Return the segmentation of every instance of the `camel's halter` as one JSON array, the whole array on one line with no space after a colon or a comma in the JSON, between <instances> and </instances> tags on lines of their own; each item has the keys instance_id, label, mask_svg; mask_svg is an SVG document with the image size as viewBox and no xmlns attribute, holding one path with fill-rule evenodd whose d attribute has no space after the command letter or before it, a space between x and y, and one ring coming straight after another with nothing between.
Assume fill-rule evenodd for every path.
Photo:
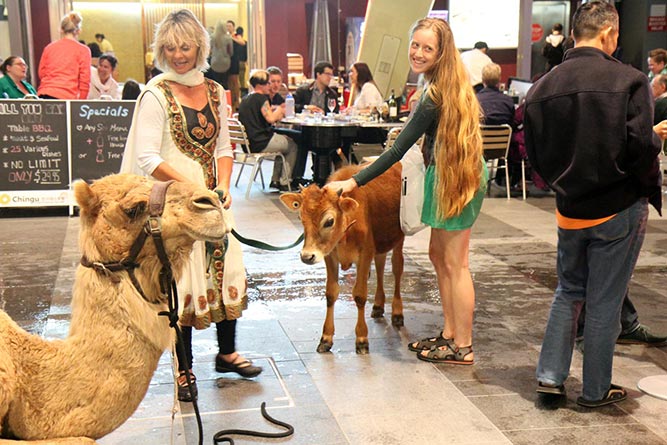
<instances>
[{"instance_id":1,"label":"camel's halter","mask_svg":"<svg viewBox=\"0 0 667 445\"><path fill-rule=\"evenodd\" d=\"M160 291L162 296L168 296L169 309L170 315L162 312L158 315L169 316L171 326L177 325L178 317L178 307L176 288L172 268L163 243L161 227L161 217L164 210L167 189L175 181L171 181L154 183L149 198L149 215L141 231L130 248L129 255L120 261L104 263L90 261L85 255L81 259L81 264L85 267L91 268L109 277L112 282L119 283L121 279L112 272L127 271L133 285L137 291L147 303L153 304L144 292L133 271L140 265L135 261L149 236L153 239L157 254L162 266L160 273Z\"/></svg>"},{"instance_id":2,"label":"camel's halter","mask_svg":"<svg viewBox=\"0 0 667 445\"><path fill-rule=\"evenodd\" d=\"M141 231L131 246L128 256L121 261L104 263L100 262L94 262L83 256L80 262L84 267L91 268L108 277L113 283L120 283L120 278L113 272L127 271L133 285L142 298L150 304L155 304L148 299L135 275L134 271L139 265L136 260L145 243L149 236L153 239L157 254L162 266L159 276L160 288L160 293L162 297L166 296L169 310L157 312L159 316L166 316L169 320L169 325L175 329L178 338L177 349L178 361L185 364L186 360L181 331L178 325L178 298L176 285L171 264L167 255L162 236L161 218L165 205L167 189L175 180L163 182L155 182L151 190L149 198L149 215ZM215 444L226 442L233 445L234 440L226 436L232 434L271 438L282 438L293 434L294 430L292 426L273 418L267 413L264 401L261 406L261 412L263 417L273 423L284 427L288 431L277 433L269 433L234 429L221 431L215 434L213 440ZM197 422L199 437L199 445L203 445L203 427L193 386L190 373L185 373Z\"/></svg>"}]
</instances>

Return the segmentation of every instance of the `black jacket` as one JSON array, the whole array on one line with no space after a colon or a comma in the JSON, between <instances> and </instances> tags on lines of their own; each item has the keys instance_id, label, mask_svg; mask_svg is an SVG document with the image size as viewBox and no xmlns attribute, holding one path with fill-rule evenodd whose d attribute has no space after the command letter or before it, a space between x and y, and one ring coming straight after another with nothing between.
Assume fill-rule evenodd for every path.
<instances>
[{"instance_id":1,"label":"black jacket","mask_svg":"<svg viewBox=\"0 0 667 445\"><path fill-rule=\"evenodd\" d=\"M489 125L513 124L515 110L514 103L511 97L500 92L498 88L492 87L485 87L475 94L482 108L484 116L483 123Z\"/></svg>"},{"instance_id":2,"label":"black jacket","mask_svg":"<svg viewBox=\"0 0 667 445\"><path fill-rule=\"evenodd\" d=\"M531 165L556 192L556 201L559 212L566 217L584 219L597 219L615 214L629 207L642 197L647 197L660 213L661 207L659 165L657 155L660 149L660 142L652 127L652 99L647 77L641 72L616 60L596 48L580 47L568 51L563 62L539 80L528 92L525 111L525 144Z\"/></svg>"},{"instance_id":3,"label":"black jacket","mask_svg":"<svg viewBox=\"0 0 667 445\"><path fill-rule=\"evenodd\" d=\"M302 112L305 106L311 103L313 88L315 88L315 83L314 81L306 85L301 86L296 90L294 95L295 105L295 112L299 113ZM327 100L331 98L338 100L337 92L328 86L325 91L326 97ZM338 102L333 113L338 113L339 109ZM325 102L324 111L325 113L329 113Z\"/></svg>"}]
</instances>

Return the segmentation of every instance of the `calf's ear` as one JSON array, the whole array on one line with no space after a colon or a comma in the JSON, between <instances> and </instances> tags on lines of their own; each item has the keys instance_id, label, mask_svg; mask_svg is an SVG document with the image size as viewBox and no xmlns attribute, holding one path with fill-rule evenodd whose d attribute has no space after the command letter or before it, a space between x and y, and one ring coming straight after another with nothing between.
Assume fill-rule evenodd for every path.
<instances>
[{"instance_id":1,"label":"calf's ear","mask_svg":"<svg viewBox=\"0 0 667 445\"><path fill-rule=\"evenodd\" d=\"M359 205L357 201L355 199L347 197L342 197L344 198L339 199L339 206L341 210L345 213L351 212L355 210L356 210Z\"/></svg>"},{"instance_id":2,"label":"calf's ear","mask_svg":"<svg viewBox=\"0 0 667 445\"><path fill-rule=\"evenodd\" d=\"M292 212L297 212L301 208L303 197L300 193L283 193L279 198L282 203Z\"/></svg>"}]
</instances>

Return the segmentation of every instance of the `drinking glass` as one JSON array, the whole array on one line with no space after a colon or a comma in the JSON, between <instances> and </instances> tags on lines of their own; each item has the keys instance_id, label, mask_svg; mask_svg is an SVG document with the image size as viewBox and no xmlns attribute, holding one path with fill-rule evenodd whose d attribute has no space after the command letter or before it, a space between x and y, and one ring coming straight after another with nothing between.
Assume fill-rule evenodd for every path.
<instances>
[{"instance_id":1,"label":"drinking glass","mask_svg":"<svg viewBox=\"0 0 667 445\"><path fill-rule=\"evenodd\" d=\"M327 104L330 113L333 113L335 109L337 104L337 100L334 98L329 98Z\"/></svg>"}]
</instances>

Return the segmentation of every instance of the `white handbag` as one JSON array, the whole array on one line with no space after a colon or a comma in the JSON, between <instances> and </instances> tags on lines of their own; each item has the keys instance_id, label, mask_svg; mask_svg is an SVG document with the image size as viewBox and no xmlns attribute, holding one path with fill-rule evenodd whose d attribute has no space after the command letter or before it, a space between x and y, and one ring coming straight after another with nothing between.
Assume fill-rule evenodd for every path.
<instances>
[{"instance_id":1,"label":"white handbag","mask_svg":"<svg viewBox=\"0 0 667 445\"><path fill-rule=\"evenodd\" d=\"M425 168L423 160L423 156L419 145L415 144L407 151L401 160L402 168L401 200L400 203L400 221L402 230L405 235L412 235L422 230L427 226L421 222L421 217L424 198L424 186Z\"/></svg>"}]
</instances>

